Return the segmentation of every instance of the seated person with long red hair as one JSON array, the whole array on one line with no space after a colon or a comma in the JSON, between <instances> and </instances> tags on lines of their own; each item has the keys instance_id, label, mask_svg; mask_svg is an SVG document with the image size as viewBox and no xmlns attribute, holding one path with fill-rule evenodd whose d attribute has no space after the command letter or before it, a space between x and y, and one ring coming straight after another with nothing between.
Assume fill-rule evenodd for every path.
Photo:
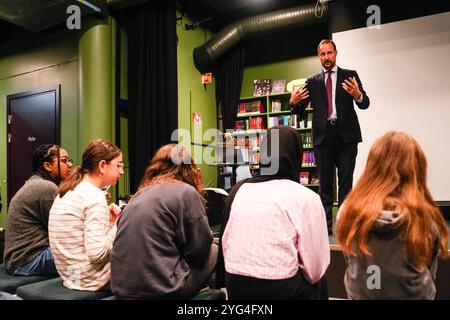
<instances>
[{"instance_id":1,"label":"seated person with long red hair","mask_svg":"<svg viewBox=\"0 0 450 320\"><path fill-rule=\"evenodd\" d=\"M446 257L448 250L447 246L448 232L447 226L426 185L427 164L425 155L417 141L407 134L399 132L388 132L378 139L370 150L365 169L355 188L347 197L338 214L337 221L337 238L345 254L347 265L344 282L349 299L434 299L436 291L435 282L438 259Z\"/></svg>"}]
</instances>

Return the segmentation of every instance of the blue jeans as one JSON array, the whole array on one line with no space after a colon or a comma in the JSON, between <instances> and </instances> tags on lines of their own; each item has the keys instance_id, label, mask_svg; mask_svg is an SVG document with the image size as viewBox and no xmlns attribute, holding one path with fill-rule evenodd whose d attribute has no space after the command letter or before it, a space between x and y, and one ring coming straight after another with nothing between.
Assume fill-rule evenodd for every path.
<instances>
[{"instance_id":1,"label":"blue jeans","mask_svg":"<svg viewBox=\"0 0 450 320\"><path fill-rule=\"evenodd\" d=\"M13 275L18 276L22 276L45 275L57 275L58 273L54 263L54 261L49 245L38 255L32 260L24 265L16 268L12 273Z\"/></svg>"}]
</instances>

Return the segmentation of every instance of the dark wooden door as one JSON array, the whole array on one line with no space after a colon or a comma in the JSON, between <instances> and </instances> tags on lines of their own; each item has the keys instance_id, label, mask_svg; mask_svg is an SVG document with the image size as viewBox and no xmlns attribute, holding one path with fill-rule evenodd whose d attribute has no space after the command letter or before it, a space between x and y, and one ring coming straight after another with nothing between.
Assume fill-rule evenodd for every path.
<instances>
[{"instance_id":1,"label":"dark wooden door","mask_svg":"<svg viewBox=\"0 0 450 320\"><path fill-rule=\"evenodd\" d=\"M8 196L7 201L8 205L13 196L24 183L31 176L32 170L32 154L37 147L43 144L59 144L60 131L59 126L60 121L59 112L59 95L60 93L59 86L54 88L41 89L10 95L7 96L7 131L7 190Z\"/></svg>"}]
</instances>

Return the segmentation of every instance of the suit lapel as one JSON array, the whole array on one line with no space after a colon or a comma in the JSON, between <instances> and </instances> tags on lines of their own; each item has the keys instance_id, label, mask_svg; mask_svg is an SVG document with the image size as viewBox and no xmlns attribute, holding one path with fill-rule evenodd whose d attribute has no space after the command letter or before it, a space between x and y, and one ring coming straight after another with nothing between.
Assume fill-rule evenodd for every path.
<instances>
[{"instance_id":1,"label":"suit lapel","mask_svg":"<svg viewBox=\"0 0 450 320\"><path fill-rule=\"evenodd\" d=\"M327 101L326 89L324 79L324 73L322 70L317 76L318 81L319 89L321 96L321 101L323 101L323 103L321 103L324 107L327 112Z\"/></svg>"},{"instance_id":2,"label":"suit lapel","mask_svg":"<svg viewBox=\"0 0 450 320\"><path fill-rule=\"evenodd\" d=\"M336 90L335 93L335 102L337 107L337 102L339 101L341 94L343 94L342 84L344 81L344 76L341 68L338 67L337 72Z\"/></svg>"}]
</instances>

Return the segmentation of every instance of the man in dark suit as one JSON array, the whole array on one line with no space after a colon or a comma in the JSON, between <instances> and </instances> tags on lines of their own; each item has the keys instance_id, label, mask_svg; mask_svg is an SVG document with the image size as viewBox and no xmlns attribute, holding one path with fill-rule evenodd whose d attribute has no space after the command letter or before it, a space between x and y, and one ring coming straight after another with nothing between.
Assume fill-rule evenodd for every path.
<instances>
[{"instance_id":1,"label":"man in dark suit","mask_svg":"<svg viewBox=\"0 0 450 320\"><path fill-rule=\"evenodd\" d=\"M358 143L362 141L361 133L357 115L354 108L354 101L360 109L367 109L370 103L369 98L366 94L356 71L343 69L336 66L337 49L335 43L331 40L325 39L320 42L317 49L319 58L324 69L308 78L304 87L293 89L291 95L289 103L292 112L302 114L306 106L311 102L313 110L312 130L315 160L318 169L320 185L320 195L326 214L329 235L332 235L332 219L334 168L337 167L339 187L338 195L339 205L341 204L352 187L354 169Z\"/></svg>"}]
</instances>

